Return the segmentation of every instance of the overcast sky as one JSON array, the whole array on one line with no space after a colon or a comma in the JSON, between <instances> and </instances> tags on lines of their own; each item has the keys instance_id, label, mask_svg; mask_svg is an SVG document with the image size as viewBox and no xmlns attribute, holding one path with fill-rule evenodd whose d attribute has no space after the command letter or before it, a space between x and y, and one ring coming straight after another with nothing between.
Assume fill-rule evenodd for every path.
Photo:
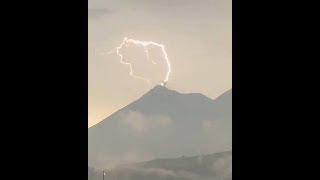
<instances>
[{"instance_id":1,"label":"overcast sky","mask_svg":"<svg viewBox=\"0 0 320 180\"><path fill-rule=\"evenodd\" d=\"M152 79L152 86L141 80L129 76L129 67L120 63L119 58L115 53L105 54L120 44L125 36L142 41L153 41L164 45L171 63L172 72L167 84L168 88L184 93L193 92L201 93L213 99L232 88L232 0L105 0L89 0L88 18L89 24L88 64L89 68L89 108L88 125L90 126L100 121L138 98L162 81L166 72L166 65L159 48L153 47L150 51L150 57L159 63L154 65L147 61L142 47L127 46L123 51L125 61L133 64L136 73Z\"/></svg>"}]
</instances>

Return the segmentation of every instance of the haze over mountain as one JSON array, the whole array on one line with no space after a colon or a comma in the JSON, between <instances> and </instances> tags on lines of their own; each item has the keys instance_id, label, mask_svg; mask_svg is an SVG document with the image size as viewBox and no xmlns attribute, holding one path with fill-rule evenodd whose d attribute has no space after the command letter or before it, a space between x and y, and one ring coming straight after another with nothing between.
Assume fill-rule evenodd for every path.
<instances>
[{"instance_id":1,"label":"haze over mountain","mask_svg":"<svg viewBox=\"0 0 320 180\"><path fill-rule=\"evenodd\" d=\"M208 154L232 150L232 89L226 92L214 100L198 93L183 94L162 86L156 86L140 98L123 108L119 110L104 120L88 129L88 152L89 166L100 168L104 168L123 163L137 162L160 158L172 158L184 156L193 156L203 154Z\"/></svg>"},{"instance_id":2,"label":"haze over mountain","mask_svg":"<svg viewBox=\"0 0 320 180\"><path fill-rule=\"evenodd\" d=\"M109 169L104 169L106 172L105 179L112 180L165 180L232 180L232 151L227 151L218 153L198 156L188 157L183 157L168 159L158 159L150 161L137 163L129 164L124 165ZM100 180L102 175L102 171L90 168L88 170L88 180Z\"/></svg>"}]
</instances>

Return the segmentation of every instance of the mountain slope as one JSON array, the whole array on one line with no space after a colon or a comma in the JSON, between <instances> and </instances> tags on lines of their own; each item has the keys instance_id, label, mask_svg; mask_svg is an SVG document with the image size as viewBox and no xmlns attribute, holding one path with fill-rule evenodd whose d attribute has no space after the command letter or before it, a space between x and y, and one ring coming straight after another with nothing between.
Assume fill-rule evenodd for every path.
<instances>
[{"instance_id":1,"label":"mountain slope","mask_svg":"<svg viewBox=\"0 0 320 180\"><path fill-rule=\"evenodd\" d=\"M176 157L182 155L195 155L201 153L206 154L223 151L231 149L231 124L232 91L230 90L214 100L198 93L183 94L166 88L161 86L156 86L147 93L137 100L126 106L94 126L90 127L88 131L89 153L89 165L96 167L103 167L121 163L141 161L157 158Z\"/></svg>"}]
</instances>

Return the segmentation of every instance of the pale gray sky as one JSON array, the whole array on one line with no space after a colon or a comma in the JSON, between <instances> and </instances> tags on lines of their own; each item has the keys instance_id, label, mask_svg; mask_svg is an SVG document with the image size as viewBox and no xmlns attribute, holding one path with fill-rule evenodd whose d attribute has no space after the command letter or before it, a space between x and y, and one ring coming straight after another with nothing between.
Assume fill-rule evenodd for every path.
<instances>
[{"instance_id":1,"label":"pale gray sky","mask_svg":"<svg viewBox=\"0 0 320 180\"><path fill-rule=\"evenodd\" d=\"M95 124L141 96L152 88L146 82L129 77L129 67L120 63L119 58L116 54L104 54L120 44L125 36L142 41L152 41L164 44L170 60L172 71L167 87L183 93L192 92L202 93L213 99L232 88L232 0L226 0L103 0L89 0L89 28L88 60L89 72L89 107L88 126ZM160 83L166 70L163 61L161 50L154 48L150 54L160 65L154 66L145 59L142 48L128 47L123 54L127 62L136 63L136 72L152 78L153 86Z\"/></svg>"}]
</instances>

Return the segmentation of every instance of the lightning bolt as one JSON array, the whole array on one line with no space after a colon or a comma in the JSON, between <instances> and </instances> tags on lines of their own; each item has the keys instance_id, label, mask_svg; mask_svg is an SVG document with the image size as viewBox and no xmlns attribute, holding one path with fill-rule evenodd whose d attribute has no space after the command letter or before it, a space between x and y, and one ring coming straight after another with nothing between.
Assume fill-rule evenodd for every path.
<instances>
[{"instance_id":1,"label":"lightning bolt","mask_svg":"<svg viewBox=\"0 0 320 180\"><path fill-rule=\"evenodd\" d=\"M128 65L130 69L130 73L129 73L132 77L146 81L149 85L151 85L150 80L151 79L149 79L135 75L132 66L132 64L128 62L124 62L123 60L123 56L120 52L120 49L125 46L131 43L135 45L139 45L144 46L147 59L151 61L153 64L157 64L151 59L149 57L148 47L153 45L158 47L161 48L165 60L167 65L167 72L165 77L161 85L164 86L165 84L169 79L171 72L171 64L168 57L167 53L166 53L164 45L155 42L149 41L141 41L127 38L125 36L121 44L117 47L115 49L116 54L120 57L120 62L123 64ZM107 53L109 54L114 52L114 50L112 50Z\"/></svg>"}]
</instances>

